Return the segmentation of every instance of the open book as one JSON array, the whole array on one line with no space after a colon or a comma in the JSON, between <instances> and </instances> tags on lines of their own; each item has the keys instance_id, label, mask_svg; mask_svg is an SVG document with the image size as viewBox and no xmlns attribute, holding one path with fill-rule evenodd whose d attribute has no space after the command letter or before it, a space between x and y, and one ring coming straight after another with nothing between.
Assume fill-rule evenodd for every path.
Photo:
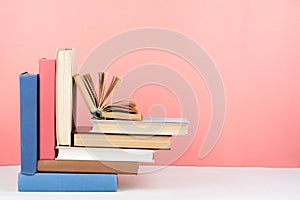
<instances>
[{"instance_id":1,"label":"open book","mask_svg":"<svg viewBox=\"0 0 300 200\"><path fill-rule=\"evenodd\" d=\"M81 75L77 74L74 77L76 84L79 90L82 95L84 100L90 111L93 116L99 119L113 119L134 120L142 120L142 115L139 114L136 103L134 101L120 100L108 103L107 103L109 99L115 90L121 80L118 76L113 76L112 81L105 92L105 85L107 76L107 72L99 72L98 75L99 78L98 83L98 95L96 89L90 74Z\"/></svg>"}]
</instances>

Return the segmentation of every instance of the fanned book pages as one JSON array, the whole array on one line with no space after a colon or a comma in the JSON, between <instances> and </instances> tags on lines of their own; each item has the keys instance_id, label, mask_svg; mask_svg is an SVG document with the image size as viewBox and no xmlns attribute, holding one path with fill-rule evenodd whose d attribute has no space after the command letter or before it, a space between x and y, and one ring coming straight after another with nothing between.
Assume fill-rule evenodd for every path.
<instances>
[{"instance_id":1,"label":"fanned book pages","mask_svg":"<svg viewBox=\"0 0 300 200\"><path fill-rule=\"evenodd\" d=\"M121 80L118 76L113 76L112 80L106 90L105 85L107 76L107 72L98 72L98 95L94 84L92 78L90 74L81 75L77 74L74 77L76 84L88 108L93 116L98 119L111 119L134 120L142 120L142 115L138 111L136 103L133 101L120 100L108 103L109 100Z\"/></svg>"}]
</instances>

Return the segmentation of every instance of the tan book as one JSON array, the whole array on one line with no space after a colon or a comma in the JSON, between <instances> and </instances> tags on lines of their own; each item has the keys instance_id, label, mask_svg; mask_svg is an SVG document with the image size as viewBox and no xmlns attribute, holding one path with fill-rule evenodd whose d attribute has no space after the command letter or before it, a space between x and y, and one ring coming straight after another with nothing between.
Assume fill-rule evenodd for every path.
<instances>
[{"instance_id":1,"label":"tan book","mask_svg":"<svg viewBox=\"0 0 300 200\"><path fill-rule=\"evenodd\" d=\"M37 171L40 172L57 172L84 173L98 173L121 174L138 174L138 166L139 168L138 162L131 162L109 161L98 161L76 160L38 160L37 165Z\"/></svg>"},{"instance_id":2,"label":"tan book","mask_svg":"<svg viewBox=\"0 0 300 200\"><path fill-rule=\"evenodd\" d=\"M186 118L149 118L145 117L144 119L139 121L121 120L98 120L94 118L91 119L92 125L92 129L89 131L92 133L128 134L135 135L169 135L167 136L174 135L188 135L189 122Z\"/></svg>"},{"instance_id":3,"label":"tan book","mask_svg":"<svg viewBox=\"0 0 300 200\"><path fill-rule=\"evenodd\" d=\"M111 119L134 120L142 120L142 115L138 111L137 106L135 102L130 100L130 101L121 100L115 101L108 103L113 93L116 89L121 79L114 75L107 89L105 88L107 73L103 72L99 72L98 77L98 94L96 91L96 87L93 82L92 78L90 74L86 74L82 75L76 74L73 76L76 84L87 106L91 113L95 118L102 119Z\"/></svg>"},{"instance_id":4,"label":"tan book","mask_svg":"<svg viewBox=\"0 0 300 200\"><path fill-rule=\"evenodd\" d=\"M69 146L71 143L71 133L74 126L76 117L72 115L76 113L74 109L76 106L76 95L74 94L73 79L72 77L76 70L76 49L57 49L56 56L56 100L55 104L56 108L56 135L57 145L64 145Z\"/></svg>"},{"instance_id":5,"label":"tan book","mask_svg":"<svg viewBox=\"0 0 300 200\"><path fill-rule=\"evenodd\" d=\"M74 146L83 147L111 147L116 148L151 149L170 149L170 140L171 136L157 136L141 135L119 134L113 134L95 133L91 133L88 131L92 128L88 127L77 127L73 134L74 140Z\"/></svg>"}]
</instances>

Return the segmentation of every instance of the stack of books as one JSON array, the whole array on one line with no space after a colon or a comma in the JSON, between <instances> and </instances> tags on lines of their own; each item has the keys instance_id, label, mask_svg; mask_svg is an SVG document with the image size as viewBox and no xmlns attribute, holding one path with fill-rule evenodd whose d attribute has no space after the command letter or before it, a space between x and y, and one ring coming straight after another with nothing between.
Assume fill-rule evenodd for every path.
<instances>
[{"instance_id":1,"label":"stack of books","mask_svg":"<svg viewBox=\"0 0 300 200\"><path fill-rule=\"evenodd\" d=\"M167 150L171 148L171 136L188 134L188 120L181 118L145 118L139 113L135 101L119 101L107 103L120 80L118 77L114 77L107 89L105 89L106 73L99 73L98 95L89 73L85 75L74 74L76 63L76 53L74 49L57 49L56 59L39 59L39 74L22 73L19 77L20 85L20 125L21 147L21 171L18 177L18 191L103 191L112 192L117 191L117 174L138 174L139 162L154 162L154 151L160 149ZM78 88L92 115L90 127L76 127L76 92Z\"/></svg>"}]
</instances>

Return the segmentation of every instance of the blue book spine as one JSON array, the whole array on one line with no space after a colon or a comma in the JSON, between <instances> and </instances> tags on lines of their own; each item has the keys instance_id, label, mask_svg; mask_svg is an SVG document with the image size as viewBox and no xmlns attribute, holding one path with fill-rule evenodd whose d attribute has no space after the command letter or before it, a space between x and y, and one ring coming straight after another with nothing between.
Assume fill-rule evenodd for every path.
<instances>
[{"instance_id":1,"label":"blue book spine","mask_svg":"<svg viewBox=\"0 0 300 200\"><path fill-rule=\"evenodd\" d=\"M26 174L33 174L36 172L37 158L37 146L38 124L38 74L32 74L24 73L19 76L20 96L20 132L21 154L21 173Z\"/></svg>"},{"instance_id":2,"label":"blue book spine","mask_svg":"<svg viewBox=\"0 0 300 200\"><path fill-rule=\"evenodd\" d=\"M18 179L18 190L22 192L83 192L113 192L117 191L117 174L92 174L70 173L36 173L33 175L26 175L19 172Z\"/></svg>"}]
</instances>

